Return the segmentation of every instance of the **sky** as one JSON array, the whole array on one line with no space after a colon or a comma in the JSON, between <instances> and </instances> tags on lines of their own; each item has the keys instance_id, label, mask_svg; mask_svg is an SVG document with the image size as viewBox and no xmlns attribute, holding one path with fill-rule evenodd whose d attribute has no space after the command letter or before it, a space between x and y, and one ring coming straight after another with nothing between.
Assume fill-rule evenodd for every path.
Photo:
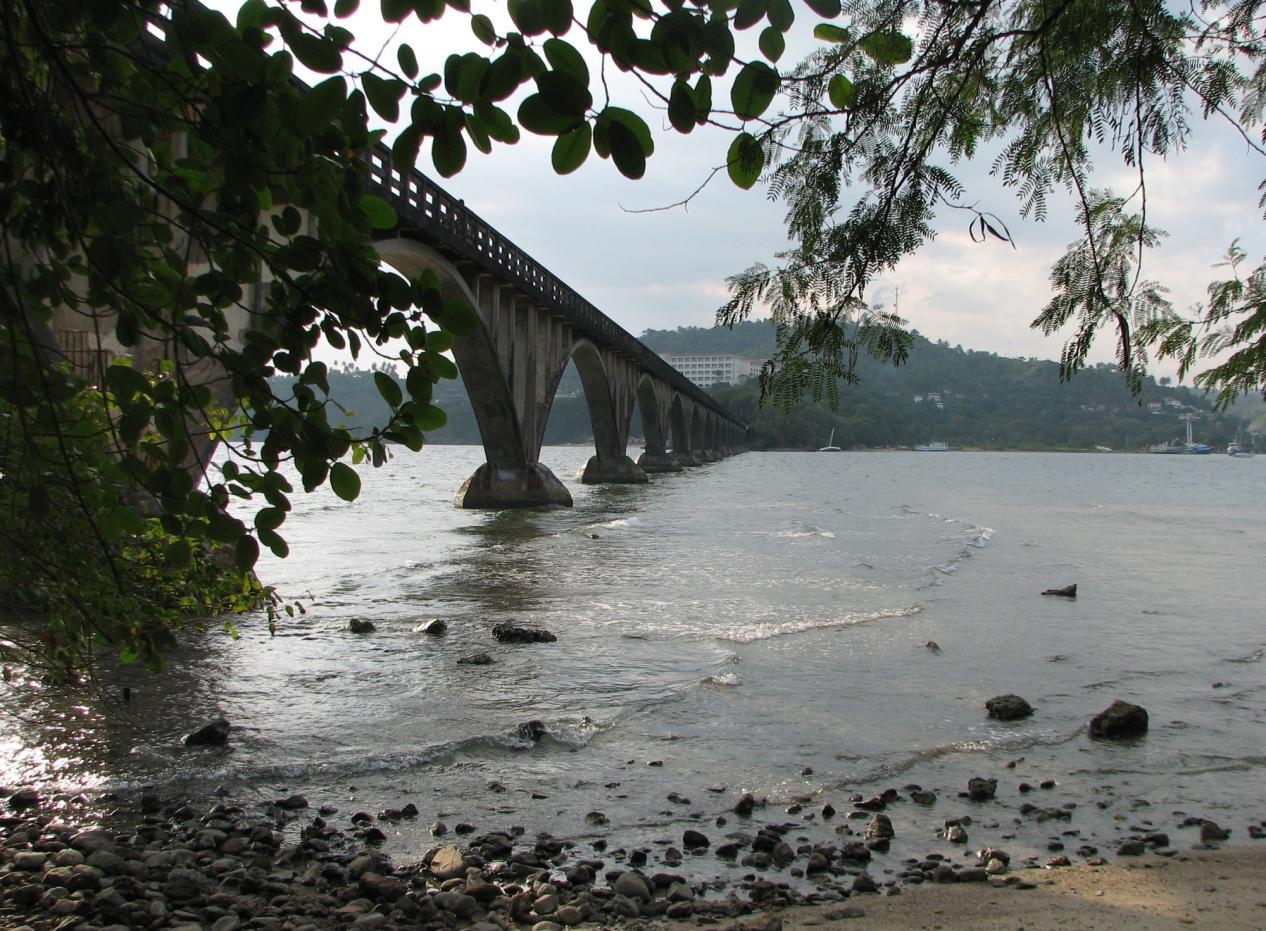
<instances>
[{"instance_id":1,"label":"sky","mask_svg":"<svg viewBox=\"0 0 1266 931\"><path fill-rule=\"evenodd\" d=\"M553 139L524 133L521 142L483 155L471 146L466 166L454 179L439 179L424 148L417 166L629 332L713 325L717 308L728 298L725 278L786 248L782 205L770 202L761 184L744 193L720 174L685 207L654 211L688 196L724 158L731 136L704 128L684 137L674 132L631 81L608 66L614 102L642 113L655 133L656 148L643 179L633 183L595 154L573 175L556 177L548 160ZM1072 198L1055 196L1045 223L1020 218L1018 200L988 173L989 154L955 169L970 189L967 199L995 212L1010 228L1016 248L996 241L973 243L966 228L971 215L949 210L937 220L937 238L871 287L869 301L893 307L926 337L1006 356L1058 358L1064 339L1032 329L1029 324L1049 299L1048 270L1077 234ZM1149 260L1147 275L1168 287L1175 308L1186 311L1199 301L1231 241L1239 237L1254 267L1266 250L1257 186L1266 175L1266 163L1227 127L1196 118L1191 148L1168 161L1153 159L1148 172L1149 220L1171 234ZM412 18L398 30L379 21L377 0L367 0L347 25L358 37L357 47L371 55L387 47L383 62L394 63L393 43L407 40L418 53L423 72L441 70L447 54L482 48L470 34L466 17L450 10L440 22L424 25ZM811 13L797 3L798 20L781 63L788 66L813 47ZM1129 191L1134 183L1124 166L1107 152L1100 180ZM508 27L503 3L474 0L473 9ZM1092 351L1091 362L1113 360L1111 335ZM1174 374L1172 363L1153 366L1156 375ZM234 9L235 0L218 0L220 9ZM713 99L726 99L729 93L717 87Z\"/></svg>"}]
</instances>

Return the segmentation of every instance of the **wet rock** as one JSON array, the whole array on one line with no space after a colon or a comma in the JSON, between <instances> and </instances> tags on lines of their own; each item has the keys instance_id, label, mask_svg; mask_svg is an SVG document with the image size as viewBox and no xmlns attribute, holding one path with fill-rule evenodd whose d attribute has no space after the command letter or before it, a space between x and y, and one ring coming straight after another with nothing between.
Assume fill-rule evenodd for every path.
<instances>
[{"instance_id":1,"label":"wet rock","mask_svg":"<svg viewBox=\"0 0 1266 931\"><path fill-rule=\"evenodd\" d=\"M1041 595L1048 596L1056 596L1061 597L1076 598L1077 594L1077 586L1076 583L1060 588L1044 590Z\"/></svg>"},{"instance_id":2,"label":"wet rock","mask_svg":"<svg viewBox=\"0 0 1266 931\"><path fill-rule=\"evenodd\" d=\"M945 832L945 838L949 843L962 844L966 843L968 839L967 831L960 825L956 824L948 827Z\"/></svg>"},{"instance_id":3,"label":"wet rock","mask_svg":"<svg viewBox=\"0 0 1266 931\"><path fill-rule=\"evenodd\" d=\"M1145 734L1148 729L1148 713L1140 706L1116 699L1109 707L1092 718L1089 725L1089 735L1094 738L1109 739L1131 738Z\"/></svg>"},{"instance_id":4,"label":"wet rock","mask_svg":"<svg viewBox=\"0 0 1266 931\"><path fill-rule=\"evenodd\" d=\"M202 894L207 882L203 875L196 870L184 869L174 869L169 874L167 880L163 885L162 890L168 899L182 901L196 898Z\"/></svg>"},{"instance_id":5,"label":"wet rock","mask_svg":"<svg viewBox=\"0 0 1266 931\"><path fill-rule=\"evenodd\" d=\"M867 825L866 832L866 839L890 839L894 837L895 833L893 826L889 817L883 814L875 814L870 820Z\"/></svg>"},{"instance_id":6,"label":"wet rock","mask_svg":"<svg viewBox=\"0 0 1266 931\"><path fill-rule=\"evenodd\" d=\"M652 899L652 893L650 885L641 874L631 871L627 871L620 874L612 885L613 892L644 904L649 903Z\"/></svg>"},{"instance_id":7,"label":"wet rock","mask_svg":"<svg viewBox=\"0 0 1266 931\"><path fill-rule=\"evenodd\" d=\"M936 793L930 790L916 789L909 792L911 801L923 805L931 805L935 803L937 799Z\"/></svg>"},{"instance_id":8,"label":"wet rock","mask_svg":"<svg viewBox=\"0 0 1266 931\"><path fill-rule=\"evenodd\" d=\"M1004 694L988 699L985 704L989 718L1004 721L1017 720L1031 716L1033 712L1031 705L1022 697L1014 694Z\"/></svg>"},{"instance_id":9,"label":"wet rock","mask_svg":"<svg viewBox=\"0 0 1266 931\"><path fill-rule=\"evenodd\" d=\"M309 805L308 799L302 795L294 794L274 802L277 807L288 810L298 810L307 808Z\"/></svg>"},{"instance_id":10,"label":"wet rock","mask_svg":"<svg viewBox=\"0 0 1266 931\"><path fill-rule=\"evenodd\" d=\"M732 810L741 816L746 817L750 816L755 807L755 798L749 793L745 793L740 798Z\"/></svg>"},{"instance_id":11,"label":"wet rock","mask_svg":"<svg viewBox=\"0 0 1266 931\"><path fill-rule=\"evenodd\" d=\"M586 823L599 826L609 824L609 819L605 814L599 811L590 811L585 816Z\"/></svg>"},{"instance_id":12,"label":"wet rock","mask_svg":"<svg viewBox=\"0 0 1266 931\"><path fill-rule=\"evenodd\" d=\"M441 619L434 619L428 622L424 622L418 625L414 628L414 632L422 633L427 635L436 637L444 635L448 629L448 623Z\"/></svg>"},{"instance_id":13,"label":"wet rock","mask_svg":"<svg viewBox=\"0 0 1266 931\"><path fill-rule=\"evenodd\" d=\"M519 724L516 730L516 735L521 738L537 742L548 733L547 725L541 720L534 719Z\"/></svg>"},{"instance_id":14,"label":"wet rock","mask_svg":"<svg viewBox=\"0 0 1266 931\"><path fill-rule=\"evenodd\" d=\"M440 908L455 915L459 918L468 919L480 910L478 901L472 897L460 892L448 891L437 893L434 897L435 904Z\"/></svg>"},{"instance_id":15,"label":"wet rock","mask_svg":"<svg viewBox=\"0 0 1266 931\"><path fill-rule=\"evenodd\" d=\"M21 811L26 809L39 807L40 801L40 795L37 789L32 788L28 788L17 791L8 798L8 806L15 811Z\"/></svg>"},{"instance_id":16,"label":"wet rock","mask_svg":"<svg viewBox=\"0 0 1266 931\"><path fill-rule=\"evenodd\" d=\"M347 628L350 632L358 634L370 633L376 630L375 625L370 621L364 619L354 618L349 621Z\"/></svg>"},{"instance_id":17,"label":"wet rock","mask_svg":"<svg viewBox=\"0 0 1266 931\"><path fill-rule=\"evenodd\" d=\"M992 778L976 777L971 777L968 782L967 796L974 801L986 801L994 798L996 793L997 780Z\"/></svg>"},{"instance_id":18,"label":"wet rock","mask_svg":"<svg viewBox=\"0 0 1266 931\"><path fill-rule=\"evenodd\" d=\"M853 879L852 890L855 893L871 893L878 892L879 888L878 884L867 872L862 872Z\"/></svg>"},{"instance_id":19,"label":"wet rock","mask_svg":"<svg viewBox=\"0 0 1266 931\"><path fill-rule=\"evenodd\" d=\"M479 666L490 665L494 663L493 657L486 653L476 653L461 657L457 660L457 664L462 665L470 665Z\"/></svg>"},{"instance_id":20,"label":"wet rock","mask_svg":"<svg viewBox=\"0 0 1266 931\"><path fill-rule=\"evenodd\" d=\"M1200 837L1201 843L1206 844L1214 843L1227 840L1230 836L1230 831L1221 827L1211 820L1203 820L1200 825Z\"/></svg>"},{"instance_id":21,"label":"wet rock","mask_svg":"<svg viewBox=\"0 0 1266 931\"><path fill-rule=\"evenodd\" d=\"M494 626L492 632L494 638L502 643L521 644L554 642L558 639L554 634L544 629L516 625L509 622L503 622Z\"/></svg>"},{"instance_id":22,"label":"wet rock","mask_svg":"<svg viewBox=\"0 0 1266 931\"><path fill-rule=\"evenodd\" d=\"M1119 856L1141 856L1145 851L1145 845L1141 840L1133 839L1129 839L1117 847L1116 854Z\"/></svg>"},{"instance_id":23,"label":"wet rock","mask_svg":"<svg viewBox=\"0 0 1266 931\"><path fill-rule=\"evenodd\" d=\"M367 871L359 878L359 891L368 898L386 902L394 902L408 893L408 887L401 881L394 877L384 876L374 871Z\"/></svg>"},{"instance_id":24,"label":"wet rock","mask_svg":"<svg viewBox=\"0 0 1266 931\"><path fill-rule=\"evenodd\" d=\"M465 860L459 848L449 845L436 851L431 860L429 865L430 873L442 881L465 875Z\"/></svg>"},{"instance_id":25,"label":"wet rock","mask_svg":"<svg viewBox=\"0 0 1266 931\"><path fill-rule=\"evenodd\" d=\"M938 654L942 652L942 649L938 643L930 640L925 644L925 648L934 654Z\"/></svg>"},{"instance_id":26,"label":"wet rock","mask_svg":"<svg viewBox=\"0 0 1266 931\"><path fill-rule=\"evenodd\" d=\"M710 847L710 841L708 837L699 831L691 829L688 829L683 832L683 846L688 850L693 850Z\"/></svg>"},{"instance_id":27,"label":"wet rock","mask_svg":"<svg viewBox=\"0 0 1266 931\"><path fill-rule=\"evenodd\" d=\"M225 718L219 718L211 721L202 727L188 734L182 742L187 746L222 746L227 744L231 725Z\"/></svg>"}]
</instances>

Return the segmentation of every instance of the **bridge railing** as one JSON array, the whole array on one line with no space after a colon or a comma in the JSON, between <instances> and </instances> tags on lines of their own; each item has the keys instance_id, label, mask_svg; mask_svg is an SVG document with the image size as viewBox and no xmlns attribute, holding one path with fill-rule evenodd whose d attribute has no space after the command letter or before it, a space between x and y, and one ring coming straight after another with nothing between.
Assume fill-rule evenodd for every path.
<instances>
[{"instance_id":1,"label":"bridge railing","mask_svg":"<svg viewBox=\"0 0 1266 931\"><path fill-rule=\"evenodd\" d=\"M503 277L568 320L574 330L604 347L617 350L638 363L644 369L733 422L733 416L713 398L591 304L523 250L414 167L402 172L393 166L391 150L381 143L368 153L368 189L389 202L395 210L402 230L412 230Z\"/></svg>"}]
</instances>

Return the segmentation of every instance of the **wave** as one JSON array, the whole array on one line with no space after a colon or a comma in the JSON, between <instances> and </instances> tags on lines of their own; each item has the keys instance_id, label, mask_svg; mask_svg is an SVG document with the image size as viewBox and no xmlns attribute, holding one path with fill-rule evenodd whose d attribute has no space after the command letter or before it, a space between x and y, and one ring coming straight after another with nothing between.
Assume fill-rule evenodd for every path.
<instances>
[{"instance_id":1,"label":"wave","mask_svg":"<svg viewBox=\"0 0 1266 931\"><path fill-rule=\"evenodd\" d=\"M769 624L756 624L712 631L712 636L716 639L739 643L748 643L817 630L852 626L890 618L902 618L915 616L924 610L921 605L914 605L903 608L851 613L840 617L818 618Z\"/></svg>"}]
</instances>

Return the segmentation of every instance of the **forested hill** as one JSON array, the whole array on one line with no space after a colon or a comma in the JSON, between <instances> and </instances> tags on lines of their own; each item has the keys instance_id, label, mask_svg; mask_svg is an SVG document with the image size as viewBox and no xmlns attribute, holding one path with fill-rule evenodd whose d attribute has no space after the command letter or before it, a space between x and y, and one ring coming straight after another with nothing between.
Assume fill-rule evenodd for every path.
<instances>
[{"instance_id":1,"label":"forested hill","mask_svg":"<svg viewBox=\"0 0 1266 931\"><path fill-rule=\"evenodd\" d=\"M1102 446L1118 449L1136 449L1186 434L1182 413L1196 412L1195 438L1221 449L1239 434L1246 440L1250 416L1261 427L1266 415L1259 400L1243 401L1227 415L1212 418L1205 394L1148 380L1141 399L1131 398L1120 375L1109 364L1087 369L1061 385L1056 362L1008 358L918 338L906 366L894 367L863 360L859 365L861 383L842 387L839 409L806 401L789 413L760 407L756 381L735 387L717 386L712 391L728 408L751 424L754 448L816 448L825 444L833 428L836 444L847 448L904 446L941 440L955 446L1003 449L1083 449ZM764 360L773 352L773 326L756 320L730 330L693 327L644 331L642 341L658 352L718 352ZM333 369L329 378L332 396L348 413L330 417L362 429L381 422L386 413L370 372ZM552 409L545 443L585 443L592 435L584 396L574 370L568 367ZM448 425L427 435L432 443L469 444L481 441L469 401L460 381L437 384L435 402L449 415ZM636 412L632 436L642 435ZM1148 403L1160 403L1161 413L1152 413Z\"/></svg>"}]
</instances>

